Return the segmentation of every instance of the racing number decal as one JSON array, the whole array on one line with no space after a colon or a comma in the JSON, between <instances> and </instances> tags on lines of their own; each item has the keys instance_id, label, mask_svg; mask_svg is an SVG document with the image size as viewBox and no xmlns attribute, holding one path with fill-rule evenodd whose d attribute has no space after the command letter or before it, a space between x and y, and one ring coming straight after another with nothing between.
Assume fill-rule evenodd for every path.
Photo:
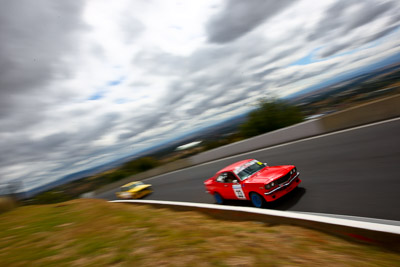
<instances>
[{"instance_id":1,"label":"racing number decal","mask_svg":"<svg viewBox=\"0 0 400 267\"><path fill-rule=\"evenodd\" d=\"M235 194L238 199L246 199L245 195L242 189L242 186L239 184L236 184L232 185L233 190Z\"/></svg>"}]
</instances>

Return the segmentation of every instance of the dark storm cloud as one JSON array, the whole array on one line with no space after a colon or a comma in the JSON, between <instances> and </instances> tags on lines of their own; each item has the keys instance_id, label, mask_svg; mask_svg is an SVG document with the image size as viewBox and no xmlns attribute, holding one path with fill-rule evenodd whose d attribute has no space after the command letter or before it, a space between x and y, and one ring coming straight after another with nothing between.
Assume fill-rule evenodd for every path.
<instances>
[{"instance_id":1,"label":"dark storm cloud","mask_svg":"<svg viewBox=\"0 0 400 267\"><path fill-rule=\"evenodd\" d=\"M200 104L204 110L208 110L206 104L209 99L217 98L228 92L224 87L227 82L226 77L232 78L232 72L227 73L222 69L210 69L211 73L207 73L199 76L195 75L190 75L186 76L185 82L177 81L170 84L168 91L162 98L162 104L163 108L171 112L180 106L184 105L194 99L199 99L204 98L206 99L200 102L205 104L204 105ZM212 66L212 60L208 63ZM195 106L195 103L191 104Z\"/></svg>"},{"instance_id":2,"label":"dark storm cloud","mask_svg":"<svg viewBox=\"0 0 400 267\"><path fill-rule=\"evenodd\" d=\"M394 7L393 3L388 2L370 1L341 0L334 3L331 7L327 9L324 16L322 16L317 28L307 37L309 41L317 39L326 36L335 31L339 34L345 34L364 25L372 22ZM354 9L351 14L350 9Z\"/></svg>"},{"instance_id":3,"label":"dark storm cloud","mask_svg":"<svg viewBox=\"0 0 400 267\"><path fill-rule=\"evenodd\" d=\"M170 119L177 120L198 117L209 110L217 108L225 109L234 103L244 101L248 96L250 91L256 91L263 95L265 82L261 81L267 72L271 73L279 68L271 68L262 75L256 75L257 73L247 63L262 57L269 57L274 60L287 56L288 48L277 54L268 55L266 51L270 50L270 44L260 36L253 36L220 46L208 46L198 50L186 57L176 56L151 49L144 50L132 61L133 65L144 67L151 76L155 73L170 77L176 75L183 78L171 81L165 93L160 98L160 108L165 112L164 119ZM130 138L138 134L137 128L121 135L120 139ZM148 124L155 126L152 122L159 119L150 115ZM260 67L270 64L271 60L264 62ZM250 81L253 82L251 86L244 84Z\"/></svg>"},{"instance_id":4,"label":"dark storm cloud","mask_svg":"<svg viewBox=\"0 0 400 267\"><path fill-rule=\"evenodd\" d=\"M189 116L198 116L211 109L216 106L213 104L213 100L218 99L219 99L228 93L223 90L215 90L214 93L211 93L207 95L207 97L200 101L194 104L191 108L186 111ZM220 104L219 107L221 107Z\"/></svg>"},{"instance_id":5,"label":"dark storm cloud","mask_svg":"<svg viewBox=\"0 0 400 267\"><path fill-rule=\"evenodd\" d=\"M190 101L191 105L185 112L190 118L197 117L206 112L212 109L224 109L231 105L242 101L246 99L251 91L263 92L265 83L260 82L258 86L245 86L244 84L249 77L243 77L239 69L237 72L226 71L228 72L221 71L214 74L216 76L207 76L202 79L196 80L196 82L192 82L190 86L184 87L180 87L180 95L174 95L175 102L168 102L173 106L169 107L172 111L180 106L184 105ZM210 88L208 84L217 85ZM192 92L199 92L196 94Z\"/></svg>"},{"instance_id":6,"label":"dark storm cloud","mask_svg":"<svg viewBox=\"0 0 400 267\"><path fill-rule=\"evenodd\" d=\"M16 109L19 105L14 105L19 96L24 96L27 102L31 93L46 95L43 89L53 79L71 75L69 67L62 60L63 56L75 49L74 41L77 33L83 26L81 20L82 4L77 1L16 1L10 0L1 2L0 17L0 117L6 117L10 111Z\"/></svg>"},{"instance_id":7,"label":"dark storm cloud","mask_svg":"<svg viewBox=\"0 0 400 267\"><path fill-rule=\"evenodd\" d=\"M249 32L268 19L276 15L282 10L295 2L294 0L282 0L278 1L268 0L250 0L246 1L238 0L228 0L222 12L214 16L208 23L206 27L208 35L209 42L218 43L225 43L233 41Z\"/></svg>"},{"instance_id":8,"label":"dark storm cloud","mask_svg":"<svg viewBox=\"0 0 400 267\"><path fill-rule=\"evenodd\" d=\"M372 22L376 19L381 16L386 12L394 7L393 3L387 2L380 3L382 2L375 3L366 1L360 9L354 14L350 17L349 17L347 22L346 25L346 30L349 31L353 30L364 25Z\"/></svg>"},{"instance_id":9,"label":"dark storm cloud","mask_svg":"<svg viewBox=\"0 0 400 267\"><path fill-rule=\"evenodd\" d=\"M266 52L270 49L269 44L266 40L259 36L252 36L249 38L242 39L237 42L226 44L223 46L207 46L194 52L190 55L186 57L169 54L159 50L151 49L142 50L132 61L133 66L139 66L146 70L149 75L159 74L167 76L168 78L177 76L182 78L172 80L169 85L168 89L160 99L161 103L160 106L168 116L178 119L185 114L189 116L200 115L216 105L214 100L218 98L229 98L230 92L250 79L254 81L263 77L252 77L254 71L248 69L244 64L259 57L265 56ZM182 106L186 106L190 104L192 106L185 109L183 114L180 109L178 116L175 110ZM235 99L241 99L245 98L247 93L245 88L241 96L234 96ZM120 135L120 138L129 138L133 136L134 132ZM281 54L271 56L276 60ZM263 66L267 64L271 62L265 62ZM228 104L228 99L225 104Z\"/></svg>"},{"instance_id":10,"label":"dark storm cloud","mask_svg":"<svg viewBox=\"0 0 400 267\"><path fill-rule=\"evenodd\" d=\"M331 7L327 9L324 15L317 24L317 27L308 35L307 40L312 41L320 38L329 34L333 31L340 29L344 24L347 19L345 12L348 8L356 4L356 1L348 0L342 0L334 3Z\"/></svg>"},{"instance_id":11,"label":"dark storm cloud","mask_svg":"<svg viewBox=\"0 0 400 267\"><path fill-rule=\"evenodd\" d=\"M364 41L364 43L365 43L377 40L390 34L396 30L400 25L394 25L375 34L366 38Z\"/></svg>"},{"instance_id":12,"label":"dark storm cloud","mask_svg":"<svg viewBox=\"0 0 400 267\"><path fill-rule=\"evenodd\" d=\"M2 152L0 156L0 167L6 167L14 164L32 162L38 162L45 159L49 159L54 160L52 156L63 144L66 144L71 136L66 133L59 133L47 137L41 140L34 140L30 135L24 134L20 134L13 137L8 137L4 142L0 142L0 145L2 149Z\"/></svg>"},{"instance_id":13,"label":"dark storm cloud","mask_svg":"<svg viewBox=\"0 0 400 267\"><path fill-rule=\"evenodd\" d=\"M189 85L186 85L178 82L171 84L168 95L167 93L163 99L164 107L168 107L171 113L180 106L182 106L191 101L191 107L188 112L188 115L198 115L210 108L211 100L218 98L229 93L229 91L226 86L227 80L222 78L227 74L221 71L211 76L204 76L200 78L194 77L188 77ZM218 87L214 88L213 85L217 85L218 83ZM198 98L203 100L197 102ZM230 73L230 74L232 78L232 73Z\"/></svg>"},{"instance_id":14,"label":"dark storm cloud","mask_svg":"<svg viewBox=\"0 0 400 267\"><path fill-rule=\"evenodd\" d=\"M51 162L55 162L61 165L60 169L64 169L67 171L71 171L66 168L71 165L94 156L98 156L109 151L115 150L114 146L101 147L93 146L92 142L100 139L106 135L113 132L122 114L111 112L97 117L92 121L88 121L78 129L76 129L72 132L64 132L45 137L35 142L34 143L33 147L36 147L37 154L40 156L40 160ZM48 143L48 138L55 139L52 146ZM57 141L61 141L58 144Z\"/></svg>"},{"instance_id":15,"label":"dark storm cloud","mask_svg":"<svg viewBox=\"0 0 400 267\"><path fill-rule=\"evenodd\" d=\"M339 42L333 43L329 46L327 46L324 50L323 48L319 54L320 57L324 58L339 54L341 52L345 52L345 51L350 49L355 46L360 46L377 40L390 34L394 31L400 26L398 25L393 25L395 26L390 26L381 30L376 33L371 35L367 35L364 37L357 40L348 40L344 42L340 43Z\"/></svg>"},{"instance_id":16,"label":"dark storm cloud","mask_svg":"<svg viewBox=\"0 0 400 267\"><path fill-rule=\"evenodd\" d=\"M359 46L382 37L390 33L398 22L395 20L391 21L392 25L386 25L387 28L383 28L380 32L370 35L368 31L364 33L366 37L358 40L340 40L345 36L362 26L369 24L382 17L397 17L396 13L399 11L399 7L393 3L395 2L384 2L371 0L367 1L343 0L334 3L331 7L326 10L325 15L321 17L317 27L308 35L307 40L312 41L320 39L322 40L329 41L327 46L321 51L320 56L324 57L328 57L350 48L351 47L357 45Z\"/></svg>"},{"instance_id":17,"label":"dark storm cloud","mask_svg":"<svg viewBox=\"0 0 400 267\"><path fill-rule=\"evenodd\" d=\"M269 68L265 70L255 73L254 76L257 78L262 78L276 71L277 70L279 70L279 68L275 67L271 67L273 68Z\"/></svg>"},{"instance_id":18,"label":"dark storm cloud","mask_svg":"<svg viewBox=\"0 0 400 267\"><path fill-rule=\"evenodd\" d=\"M346 43L340 43L334 44L330 46L329 46L320 53L320 55L322 58L331 56L338 53L339 52L344 50L348 48L351 44L348 42Z\"/></svg>"},{"instance_id":19,"label":"dark storm cloud","mask_svg":"<svg viewBox=\"0 0 400 267\"><path fill-rule=\"evenodd\" d=\"M159 110L164 111L160 116L159 111L146 115L144 120L139 118L135 119L135 123L128 132L120 135L118 139L123 140L140 134L145 131L160 125L166 119L170 119L177 121L189 117L198 116L209 109L213 99L218 98L229 92L228 88L235 83L237 79L229 66L228 70L223 66L227 63L224 61L230 57L236 58L238 54L237 49L231 46L227 46L223 48L216 47L203 49L196 51L191 55L186 57L172 55L167 53L152 49L143 51L131 61L133 65L142 67L151 75L155 74L164 75L168 77L176 75L184 78L171 81L165 94L160 97ZM186 106L190 102L190 106L183 110L179 107ZM240 68L235 67L240 74Z\"/></svg>"},{"instance_id":20,"label":"dark storm cloud","mask_svg":"<svg viewBox=\"0 0 400 267\"><path fill-rule=\"evenodd\" d=\"M80 129L76 129L76 135L74 139L77 144L84 146L91 141L98 139L102 136L113 131L115 126L117 126L120 118L122 117L122 114L115 112L110 112L99 116L94 117L92 121L88 119L85 119L85 123L82 123Z\"/></svg>"},{"instance_id":21,"label":"dark storm cloud","mask_svg":"<svg viewBox=\"0 0 400 267\"><path fill-rule=\"evenodd\" d=\"M0 139L0 146L2 150L0 157L0 167L5 167L9 165L24 162L32 162L46 160L56 160L60 158L65 160L80 156L91 150L90 143L95 140L108 133L112 132L121 114L113 113L108 113L96 118L96 121L85 123L82 128L67 132L60 132L48 135L41 138L33 138L30 134L22 133L16 133L10 136L6 139Z\"/></svg>"},{"instance_id":22,"label":"dark storm cloud","mask_svg":"<svg viewBox=\"0 0 400 267\"><path fill-rule=\"evenodd\" d=\"M99 147L91 145L91 142L98 140L105 135L113 132L120 118L120 114L111 112L98 117L91 123L89 122L83 127L74 132L67 133L63 132L48 136L34 142L29 142L28 147L35 148L38 156L36 160L56 163L59 166L49 171L54 172L60 171L62 175L76 171L72 168L76 168L76 164L83 160L86 161L93 157L97 158L98 157L110 153L116 153L121 148L121 144L117 145L111 145L104 147ZM27 155L32 154L32 151L28 151ZM26 159L26 161L32 161L32 159Z\"/></svg>"},{"instance_id":23,"label":"dark storm cloud","mask_svg":"<svg viewBox=\"0 0 400 267\"><path fill-rule=\"evenodd\" d=\"M184 86L183 83L179 82L174 82L174 83L170 85L168 92L164 96L162 100L162 106L167 107L175 106L179 105L179 102L182 102L189 94L193 88L191 87L193 86ZM201 89L201 85L197 85L200 91Z\"/></svg>"},{"instance_id":24,"label":"dark storm cloud","mask_svg":"<svg viewBox=\"0 0 400 267\"><path fill-rule=\"evenodd\" d=\"M273 50L265 55L266 60L263 60L263 62L255 65L251 70L256 78L262 78L274 72L275 71L280 69L282 67L271 67L259 72L259 69L275 62L286 58L289 57L301 48L301 45L295 44L294 44L287 48L281 49L277 51Z\"/></svg>"},{"instance_id":25,"label":"dark storm cloud","mask_svg":"<svg viewBox=\"0 0 400 267\"><path fill-rule=\"evenodd\" d=\"M222 62L230 56L235 55L235 50L232 46L228 46L218 47L214 47L210 49L201 49L194 52L191 56L188 62L188 72L191 73L211 67Z\"/></svg>"},{"instance_id":26,"label":"dark storm cloud","mask_svg":"<svg viewBox=\"0 0 400 267\"><path fill-rule=\"evenodd\" d=\"M163 114L160 114L156 112L151 113L153 114L148 114L141 116L143 117L136 118L132 118L131 120L132 122L130 126L127 130L129 131L118 136L119 141L122 141L139 135L157 126L161 123L163 118Z\"/></svg>"},{"instance_id":27,"label":"dark storm cloud","mask_svg":"<svg viewBox=\"0 0 400 267\"><path fill-rule=\"evenodd\" d=\"M74 55L77 51L80 33L88 29L81 19L84 6L80 2L40 0L38 1L20 0L18 1L2 1L0 11L0 145L2 152L0 158L0 166L5 168L25 164L25 171L47 160L49 164L62 156L66 149L71 149L71 140L74 136L69 133L54 133L40 139L32 137L32 133L40 133L41 129L35 126L55 114L49 112L55 105L63 103L70 93L66 92L63 87L53 88L52 82L70 78L75 67L73 63Z\"/></svg>"}]
</instances>

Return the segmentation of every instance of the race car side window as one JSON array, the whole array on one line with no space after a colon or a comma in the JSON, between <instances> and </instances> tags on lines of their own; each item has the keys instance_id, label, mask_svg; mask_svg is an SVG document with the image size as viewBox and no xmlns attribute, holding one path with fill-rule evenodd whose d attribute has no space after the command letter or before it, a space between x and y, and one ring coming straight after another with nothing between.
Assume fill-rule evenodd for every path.
<instances>
[{"instance_id":1,"label":"race car side window","mask_svg":"<svg viewBox=\"0 0 400 267\"><path fill-rule=\"evenodd\" d=\"M227 173L227 178L225 179L227 183L233 183L233 182L238 180L234 174L230 172Z\"/></svg>"},{"instance_id":2,"label":"race car side window","mask_svg":"<svg viewBox=\"0 0 400 267\"><path fill-rule=\"evenodd\" d=\"M218 176L216 180L217 182L226 183L233 183L234 180L238 180L237 179L231 172L225 172L223 173L222 173Z\"/></svg>"},{"instance_id":3,"label":"race car side window","mask_svg":"<svg viewBox=\"0 0 400 267\"><path fill-rule=\"evenodd\" d=\"M227 173L222 173L217 177L216 181L218 182L225 183L225 180L227 176Z\"/></svg>"}]
</instances>

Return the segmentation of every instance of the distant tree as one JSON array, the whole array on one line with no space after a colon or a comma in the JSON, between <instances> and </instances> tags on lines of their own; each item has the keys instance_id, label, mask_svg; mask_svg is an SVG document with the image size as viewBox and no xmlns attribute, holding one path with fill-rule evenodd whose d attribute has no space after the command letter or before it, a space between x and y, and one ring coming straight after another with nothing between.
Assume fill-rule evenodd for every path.
<instances>
[{"instance_id":1,"label":"distant tree","mask_svg":"<svg viewBox=\"0 0 400 267\"><path fill-rule=\"evenodd\" d=\"M248 121L241 125L240 130L240 135L246 138L254 136L275 130L281 128L289 126L300 122L304 119L302 114L298 108L284 101L280 100L264 100L259 101L258 108L249 114Z\"/></svg>"},{"instance_id":2,"label":"distant tree","mask_svg":"<svg viewBox=\"0 0 400 267\"><path fill-rule=\"evenodd\" d=\"M115 171L108 173L102 176L103 180L105 177L105 181L108 183L111 183L122 179L132 174L128 172L123 170L115 170Z\"/></svg>"},{"instance_id":3,"label":"distant tree","mask_svg":"<svg viewBox=\"0 0 400 267\"><path fill-rule=\"evenodd\" d=\"M146 171L155 167L159 166L159 162L155 159L151 157L144 157L125 163L121 168L121 169L132 174L141 172Z\"/></svg>"},{"instance_id":4,"label":"distant tree","mask_svg":"<svg viewBox=\"0 0 400 267\"><path fill-rule=\"evenodd\" d=\"M220 140L212 140L204 142L203 147L204 145L204 150L210 150L218 147L223 146L230 143L229 142L227 139L222 139Z\"/></svg>"},{"instance_id":5,"label":"distant tree","mask_svg":"<svg viewBox=\"0 0 400 267\"><path fill-rule=\"evenodd\" d=\"M44 192L37 195L32 199L32 204L49 204L63 202L72 199L73 197L67 195L63 192L59 191L46 191L48 192Z\"/></svg>"}]
</instances>

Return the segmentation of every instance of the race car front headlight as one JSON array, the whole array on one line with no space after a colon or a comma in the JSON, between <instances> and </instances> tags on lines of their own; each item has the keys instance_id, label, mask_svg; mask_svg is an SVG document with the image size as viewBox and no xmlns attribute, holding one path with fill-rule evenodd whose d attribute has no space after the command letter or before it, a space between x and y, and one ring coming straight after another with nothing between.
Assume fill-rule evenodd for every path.
<instances>
[{"instance_id":1,"label":"race car front headlight","mask_svg":"<svg viewBox=\"0 0 400 267\"><path fill-rule=\"evenodd\" d=\"M271 182L271 183L265 185L265 189L269 189L275 186L275 182Z\"/></svg>"}]
</instances>

